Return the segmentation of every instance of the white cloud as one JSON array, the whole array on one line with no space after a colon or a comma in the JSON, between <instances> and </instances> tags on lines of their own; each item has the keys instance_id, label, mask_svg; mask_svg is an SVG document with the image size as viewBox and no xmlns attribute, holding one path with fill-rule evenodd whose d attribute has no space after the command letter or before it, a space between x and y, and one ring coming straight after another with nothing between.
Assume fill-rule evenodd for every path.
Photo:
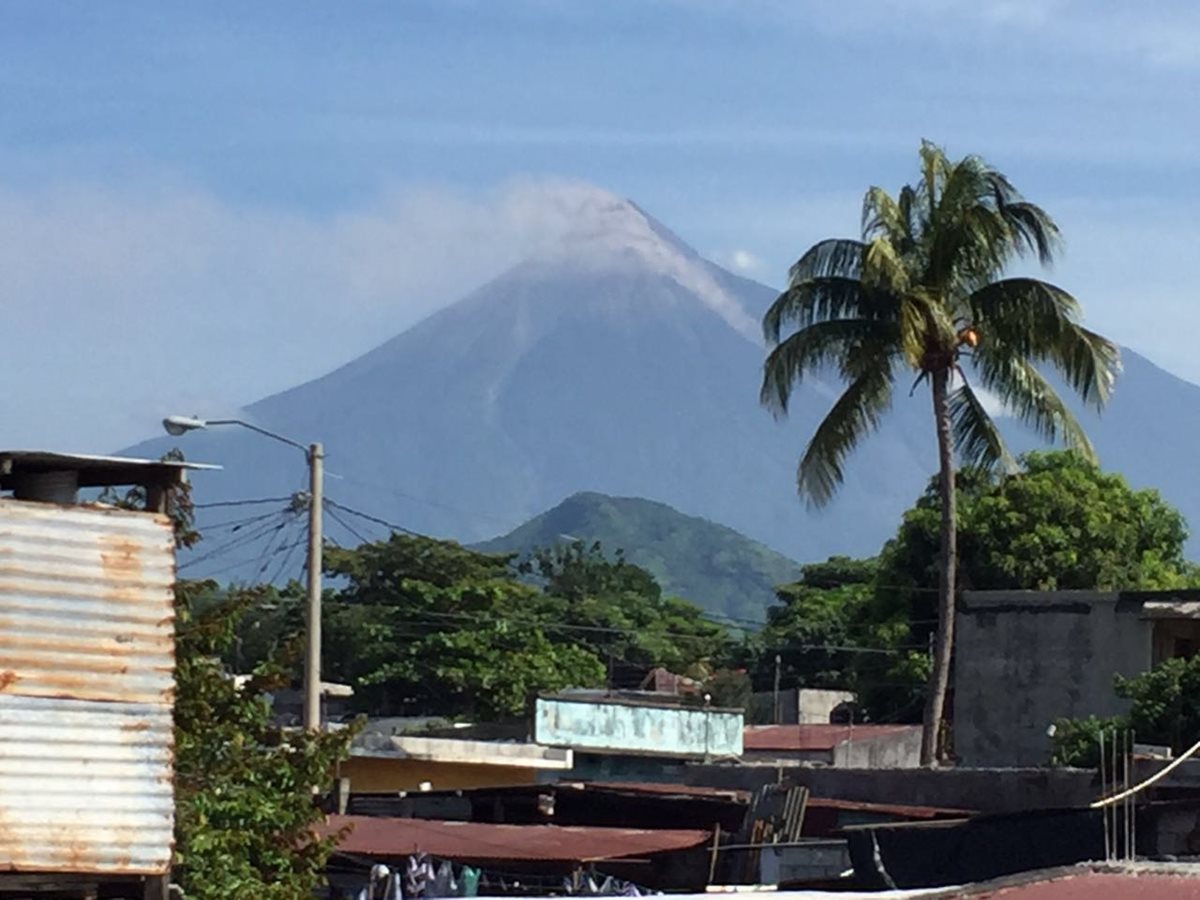
<instances>
[{"instance_id":1,"label":"white cloud","mask_svg":"<svg viewBox=\"0 0 1200 900\"><path fill-rule=\"evenodd\" d=\"M738 249L726 254L722 254L719 258L722 262L734 271L749 276L758 276L763 274L766 270L765 262L755 254L745 249Z\"/></svg>"},{"instance_id":2,"label":"white cloud","mask_svg":"<svg viewBox=\"0 0 1200 900\"><path fill-rule=\"evenodd\" d=\"M558 236L569 216L562 182L524 180L479 195L425 188L395 188L365 207L322 216L231 204L193 187L115 189L81 186L36 190L0 187L0 269L3 273L5 350L0 359L5 397L5 443L103 451L149 434L164 411L220 412L320 374L391 336Z\"/></svg>"}]
</instances>

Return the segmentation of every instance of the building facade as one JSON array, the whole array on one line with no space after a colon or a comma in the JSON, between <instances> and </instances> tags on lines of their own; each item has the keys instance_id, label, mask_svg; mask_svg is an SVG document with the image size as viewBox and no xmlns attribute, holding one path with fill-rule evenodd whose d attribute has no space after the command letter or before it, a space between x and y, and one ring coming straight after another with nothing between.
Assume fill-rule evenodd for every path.
<instances>
[{"instance_id":1,"label":"building facade","mask_svg":"<svg viewBox=\"0 0 1200 900\"><path fill-rule=\"evenodd\" d=\"M961 766L1036 766L1048 764L1051 748L1051 725L1058 719L1118 715L1127 711L1128 704L1114 693L1114 676L1137 676L1167 658L1193 655L1200 647L1200 592L1058 592L1000 591L964 593L957 617L954 690L954 750Z\"/></svg>"}]
</instances>

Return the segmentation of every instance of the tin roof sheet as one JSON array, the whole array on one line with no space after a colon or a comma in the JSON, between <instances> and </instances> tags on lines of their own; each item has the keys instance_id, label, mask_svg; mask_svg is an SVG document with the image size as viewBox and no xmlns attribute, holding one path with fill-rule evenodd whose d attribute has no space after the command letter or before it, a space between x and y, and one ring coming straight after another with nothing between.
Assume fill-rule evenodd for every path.
<instances>
[{"instance_id":1,"label":"tin roof sheet","mask_svg":"<svg viewBox=\"0 0 1200 900\"><path fill-rule=\"evenodd\" d=\"M172 744L174 544L170 522L163 516L121 510L62 506L0 499L0 871L135 874L155 874L167 870L172 847Z\"/></svg>"},{"instance_id":2,"label":"tin roof sheet","mask_svg":"<svg viewBox=\"0 0 1200 900\"><path fill-rule=\"evenodd\" d=\"M330 816L326 828L334 832L348 826L351 830L339 845L339 851L374 857L398 857L420 852L455 861L546 861L580 863L610 859L642 857L665 852L690 849L707 843L712 835L704 830L663 830L535 825L512 825L356 816Z\"/></svg>"},{"instance_id":3,"label":"tin roof sheet","mask_svg":"<svg viewBox=\"0 0 1200 900\"><path fill-rule=\"evenodd\" d=\"M1200 878L1178 874L1086 872L1066 874L1045 880L983 890L979 892L965 891L955 895L975 900L1080 900L1180 900L1200 897Z\"/></svg>"},{"instance_id":4,"label":"tin roof sheet","mask_svg":"<svg viewBox=\"0 0 1200 900\"><path fill-rule=\"evenodd\" d=\"M744 730L743 741L744 751L827 751L846 741L870 739L893 734L900 734L919 727L910 725L858 725L807 724L803 725L782 725L748 726Z\"/></svg>"}]
</instances>

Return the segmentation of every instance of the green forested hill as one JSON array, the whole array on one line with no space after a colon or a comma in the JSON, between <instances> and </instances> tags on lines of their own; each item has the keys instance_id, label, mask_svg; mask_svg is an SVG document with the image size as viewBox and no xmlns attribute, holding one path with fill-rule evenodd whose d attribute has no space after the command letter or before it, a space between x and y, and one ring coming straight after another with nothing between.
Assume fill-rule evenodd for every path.
<instances>
[{"instance_id":1,"label":"green forested hill","mask_svg":"<svg viewBox=\"0 0 1200 900\"><path fill-rule=\"evenodd\" d=\"M652 572L667 594L687 598L711 613L740 620L762 621L766 607L774 601L773 587L799 578L797 563L732 529L698 517L686 515L665 504L639 498L614 497L590 492L576 494L503 536L475 545L480 549L495 552L524 552L574 540L599 541L606 552L624 551L627 560Z\"/></svg>"}]
</instances>

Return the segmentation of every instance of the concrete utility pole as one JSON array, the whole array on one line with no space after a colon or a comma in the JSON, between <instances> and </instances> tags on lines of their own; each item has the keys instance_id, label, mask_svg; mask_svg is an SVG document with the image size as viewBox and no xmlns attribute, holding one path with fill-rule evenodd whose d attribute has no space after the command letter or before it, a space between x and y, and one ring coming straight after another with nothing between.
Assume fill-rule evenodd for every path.
<instances>
[{"instance_id":1,"label":"concrete utility pole","mask_svg":"<svg viewBox=\"0 0 1200 900\"><path fill-rule=\"evenodd\" d=\"M234 419L206 420L195 417L169 416L162 421L166 432L174 436L213 426L238 426L297 448L304 452L309 470L309 506L307 568L307 593L305 615L306 640L305 644L303 724L306 730L316 731L321 729L322 578L323 558L322 514L323 508L323 468L324 452L322 443L313 443L306 447L300 443L251 423Z\"/></svg>"},{"instance_id":2,"label":"concrete utility pole","mask_svg":"<svg viewBox=\"0 0 1200 900\"><path fill-rule=\"evenodd\" d=\"M323 559L322 513L323 505L323 448L321 443L312 443L307 452L309 471L309 509L305 659L304 676L304 708L303 725L308 730L319 730L321 726L322 577Z\"/></svg>"}]
</instances>

